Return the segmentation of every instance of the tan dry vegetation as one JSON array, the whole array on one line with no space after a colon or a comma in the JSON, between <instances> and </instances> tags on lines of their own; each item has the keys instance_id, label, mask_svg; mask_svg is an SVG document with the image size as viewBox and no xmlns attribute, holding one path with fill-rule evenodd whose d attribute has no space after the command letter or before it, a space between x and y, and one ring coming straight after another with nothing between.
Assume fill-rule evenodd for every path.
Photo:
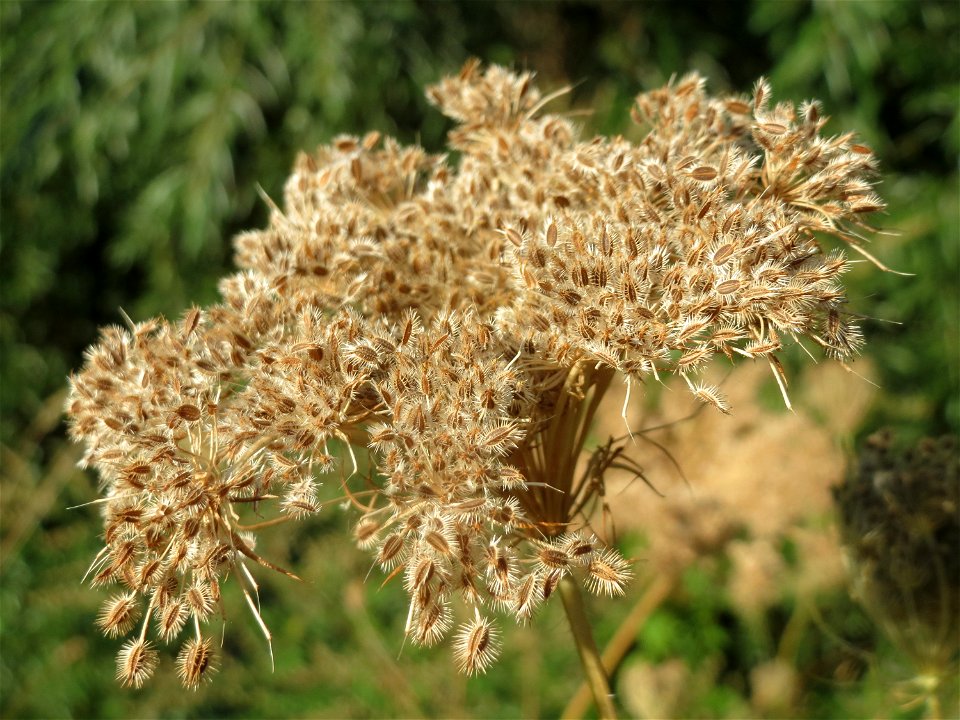
<instances>
[{"instance_id":1,"label":"tan dry vegetation","mask_svg":"<svg viewBox=\"0 0 960 720\"><path fill-rule=\"evenodd\" d=\"M634 386L674 375L702 403L727 414L731 400L700 373L716 355L765 362L782 389L787 380L777 354L786 343L804 339L831 358L850 359L863 345L856 317L848 313L842 279L851 266L843 251L821 247L821 233L864 255L865 217L884 206L871 187L876 169L872 151L849 134L826 136L819 103L774 102L770 85L761 78L750 97L713 98L695 73L638 96L630 116L646 133L638 144L621 137L583 139L569 118L544 111L565 89L541 96L530 75L472 62L427 90L427 97L456 124L447 137L457 163L374 133L340 138L298 159L267 229L243 233L234 241L239 272L220 281L221 303L188 310L176 324L161 318L105 329L72 382L67 405L72 438L85 445L84 463L99 470L106 542L87 573L94 584L119 586L101 614L100 628L110 636L131 635L117 661L120 681L140 687L155 668L154 634L165 644L187 635L178 657L181 679L195 688L215 663L207 650L221 609L221 583L236 582L268 644L272 638L260 611L256 565L299 579L264 556L256 544L263 530L320 512L320 484L338 488L360 516L354 536L387 576L403 583L410 599L404 632L413 643L430 647L451 636L458 667L469 674L485 671L499 653L501 635L490 615L499 611L525 623L557 590L573 619L579 584L598 595L621 595L633 572L624 558L584 529L584 511L605 492L605 472L621 450L614 446L578 476L578 463L602 399L618 374ZM773 456L762 439L749 440L741 421L707 449L714 465L737 449L743 467ZM727 502L772 519L784 499L746 483ZM712 541L728 536L739 515L725 509ZM467 605L469 619L457 626L455 605ZM700 526L710 513L693 509Z\"/></svg>"},{"instance_id":2,"label":"tan dry vegetation","mask_svg":"<svg viewBox=\"0 0 960 720\"><path fill-rule=\"evenodd\" d=\"M704 412L651 433L649 437L669 450L670 457L639 437L632 450L650 482L666 497L661 498L626 472L610 473L606 494L618 531L638 530L649 538L654 572L686 567L704 548L702 540L730 541L727 548L734 567L727 590L738 607L758 612L778 600L786 577L795 591L807 593L842 583L843 571L837 534L830 518L832 507L831 487L842 481L848 459L840 440L852 432L868 408L876 388L834 364L822 364L806 371L795 399L796 411L766 409L756 400L762 385L770 381L769 368L758 363L739 367L721 381L736 410L730 417ZM661 410L643 415L636 407L626 416L632 428L654 427L684 417L697 409L682 393L667 392ZM598 424L598 437L625 432L619 400L611 396ZM788 575L779 548L785 538L797 545L799 567ZM870 376L868 363L858 363L857 372ZM690 484L680 477L674 459Z\"/></svg>"}]
</instances>

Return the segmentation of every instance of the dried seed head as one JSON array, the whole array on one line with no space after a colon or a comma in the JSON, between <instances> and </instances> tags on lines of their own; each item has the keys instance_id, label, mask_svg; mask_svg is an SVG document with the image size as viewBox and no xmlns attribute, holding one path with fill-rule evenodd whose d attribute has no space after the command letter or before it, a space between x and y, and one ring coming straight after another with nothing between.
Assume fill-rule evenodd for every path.
<instances>
[{"instance_id":1,"label":"dried seed head","mask_svg":"<svg viewBox=\"0 0 960 720\"><path fill-rule=\"evenodd\" d=\"M212 642L210 638L192 638L184 644L179 653L176 661L178 675L184 687L195 690L203 679L208 679L215 670L214 662L215 656L212 649Z\"/></svg>"},{"instance_id":2,"label":"dried seed head","mask_svg":"<svg viewBox=\"0 0 960 720\"><path fill-rule=\"evenodd\" d=\"M116 678L125 686L132 686L139 689L151 676L158 662L158 656L151 643L142 639L136 638L128 641L122 648L118 655Z\"/></svg>"},{"instance_id":3,"label":"dried seed head","mask_svg":"<svg viewBox=\"0 0 960 720\"><path fill-rule=\"evenodd\" d=\"M98 617L96 623L108 637L116 637L126 634L139 619L141 612L138 598L135 593L129 592L112 598L104 604Z\"/></svg>"},{"instance_id":4,"label":"dried seed head","mask_svg":"<svg viewBox=\"0 0 960 720\"><path fill-rule=\"evenodd\" d=\"M487 668L493 663L499 654L499 646L497 630L493 624L476 611L474 619L460 627L454 640L454 655L459 671L470 676L479 673L485 673Z\"/></svg>"},{"instance_id":5,"label":"dried seed head","mask_svg":"<svg viewBox=\"0 0 960 720\"><path fill-rule=\"evenodd\" d=\"M163 640L168 641L179 634L185 623L189 613L186 603L178 600L166 604L162 609L158 629L158 633Z\"/></svg>"},{"instance_id":6,"label":"dried seed head","mask_svg":"<svg viewBox=\"0 0 960 720\"><path fill-rule=\"evenodd\" d=\"M523 621L568 572L581 573L597 593L620 594L630 570L615 553L577 535L555 537L572 518L545 512L557 495L554 459L569 456L556 442L585 433L567 425L600 396L615 371L637 380L670 372L684 376L694 396L726 412L726 400L695 376L714 356L764 355L785 387L775 354L790 339L806 336L840 359L856 353L863 338L842 313L844 257L822 252L817 234L831 233L852 244L863 226L863 215L883 207L872 188L875 159L849 135L822 137L823 117L816 105L774 104L767 81L757 82L752 101L711 99L700 76L690 75L638 97L632 115L646 126L642 144L621 137L581 139L568 117L546 114L530 75L472 63L428 90L428 97L457 122L448 139L459 165L381 136L341 137L297 161L282 208L272 207L268 228L237 237L237 262L244 270L221 281L222 304L189 310L180 323L153 320L127 329L107 328L70 384L70 436L87 444L84 462L97 468L106 492L105 549L90 568L93 582L125 585L97 621L109 635L128 631L140 594L151 601L161 638L176 636L188 615L207 620L241 555L273 568L255 553L254 527L304 519L318 510L317 475L335 469L330 443L343 444L356 474L363 451L371 458L368 486L349 500L366 506L354 535L390 575L402 574L412 602L406 630L417 643L435 643L449 628L448 598L458 589L471 604L511 610ZM469 673L484 670L493 655L489 626L478 618L461 637L461 667ZM194 687L210 645L197 639L182 653L181 677ZM142 643L126 652L134 666L152 666ZM146 677L134 667L124 681Z\"/></svg>"},{"instance_id":7,"label":"dried seed head","mask_svg":"<svg viewBox=\"0 0 960 720\"><path fill-rule=\"evenodd\" d=\"M898 650L924 672L944 673L952 666L960 649L960 556L955 550L960 531L960 454L956 437L924 438L912 446L906 446L888 429L869 436L860 452L859 461L842 484L833 490L839 512L841 533L854 597L887 634Z\"/></svg>"},{"instance_id":8,"label":"dried seed head","mask_svg":"<svg viewBox=\"0 0 960 720\"><path fill-rule=\"evenodd\" d=\"M587 587L596 594L604 594L610 596L623 595L625 591L625 586L632 576L629 564L619 553L612 549L608 548L592 559L588 568Z\"/></svg>"},{"instance_id":9,"label":"dried seed head","mask_svg":"<svg viewBox=\"0 0 960 720\"><path fill-rule=\"evenodd\" d=\"M197 582L185 591L184 596L184 600L192 615L201 621L205 620L212 612L215 604L215 599L210 585L205 582Z\"/></svg>"}]
</instances>

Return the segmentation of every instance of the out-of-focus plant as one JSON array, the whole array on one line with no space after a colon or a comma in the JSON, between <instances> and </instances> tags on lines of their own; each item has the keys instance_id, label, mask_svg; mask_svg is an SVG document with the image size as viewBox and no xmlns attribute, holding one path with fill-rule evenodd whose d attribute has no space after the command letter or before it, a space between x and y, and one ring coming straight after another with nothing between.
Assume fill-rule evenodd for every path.
<instances>
[{"instance_id":1,"label":"out-of-focus plant","mask_svg":"<svg viewBox=\"0 0 960 720\"><path fill-rule=\"evenodd\" d=\"M871 434L860 454L858 466L835 491L854 595L913 669L914 703L925 705L926 716L940 718L957 706L957 664L960 659L960 544L960 449L954 436L922 440L914 447L898 449L891 431Z\"/></svg>"}]
</instances>

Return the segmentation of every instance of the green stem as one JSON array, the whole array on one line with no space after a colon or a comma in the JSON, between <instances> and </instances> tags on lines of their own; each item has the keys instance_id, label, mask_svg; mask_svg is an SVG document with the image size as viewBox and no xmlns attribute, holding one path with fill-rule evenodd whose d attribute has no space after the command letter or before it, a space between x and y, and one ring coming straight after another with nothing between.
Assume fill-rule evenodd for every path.
<instances>
[{"instance_id":1,"label":"green stem","mask_svg":"<svg viewBox=\"0 0 960 720\"><path fill-rule=\"evenodd\" d=\"M570 626L587 681L591 689L601 719L616 719L616 714L608 681L597 646L594 640L589 622L585 610L580 590L575 580L567 574L560 580L559 589Z\"/></svg>"}]
</instances>

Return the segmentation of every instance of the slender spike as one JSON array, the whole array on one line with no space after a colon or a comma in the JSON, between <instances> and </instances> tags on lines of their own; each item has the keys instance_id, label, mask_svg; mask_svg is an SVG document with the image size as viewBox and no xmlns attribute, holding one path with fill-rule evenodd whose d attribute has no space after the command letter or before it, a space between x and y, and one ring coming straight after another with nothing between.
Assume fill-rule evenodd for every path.
<instances>
[{"instance_id":1,"label":"slender spike","mask_svg":"<svg viewBox=\"0 0 960 720\"><path fill-rule=\"evenodd\" d=\"M231 529L230 534L237 549L245 555L259 564L263 566L287 576L295 580L303 582L301 578L287 570L268 561L258 555Z\"/></svg>"},{"instance_id":2,"label":"slender spike","mask_svg":"<svg viewBox=\"0 0 960 720\"><path fill-rule=\"evenodd\" d=\"M259 611L253 601L247 588L242 588L243 594L262 632L267 640L271 663L271 671L275 671L275 664L272 643L272 636L268 628L262 618Z\"/></svg>"},{"instance_id":3,"label":"slender spike","mask_svg":"<svg viewBox=\"0 0 960 720\"><path fill-rule=\"evenodd\" d=\"M794 411L787 392L787 381L782 368L777 360L775 363L775 358L768 356L768 363L770 366L782 395L786 406L792 413Z\"/></svg>"}]
</instances>

